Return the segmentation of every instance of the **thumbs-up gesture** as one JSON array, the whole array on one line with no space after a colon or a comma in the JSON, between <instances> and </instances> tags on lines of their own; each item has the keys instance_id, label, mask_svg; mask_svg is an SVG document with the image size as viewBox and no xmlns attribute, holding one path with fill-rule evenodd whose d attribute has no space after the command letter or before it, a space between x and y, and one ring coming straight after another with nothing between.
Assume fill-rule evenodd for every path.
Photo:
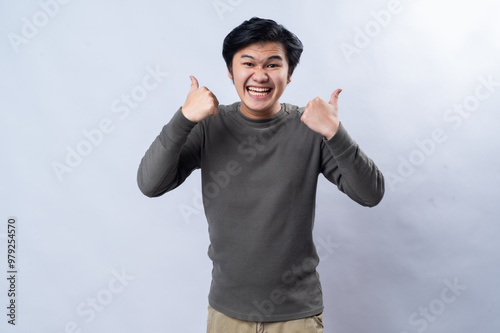
<instances>
[{"instance_id":1,"label":"thumbs-up gesture","mask_svg":"<svg viewBox=\"0 0 500 333\"><path fill-rule=\"evenodd\" d=\"M181 109L184 116L189 120L193 122L200 122L206 118L210 116L216 116L218 113L218 107L219 103L217 99L213 93L208 89L204 87L199 88L199 84L197 79L193 76L190 76L191 80L191 87L189 93L185 102Z\"/></svg>"},{"instance_id":2,"label":"thumbs-up gesture","mask_svg":"<svg viewBox=\"0 0 500 333\"><path fill-rule=\"evenodd\" d=\"M337 133L340 123L338 119L338 97L342 89L337 89L332 94L329 103L318 97L308 103L301 117L301 121L312 130L322 135L325 139L329 140Z\"/></svg>"}]
</instances>

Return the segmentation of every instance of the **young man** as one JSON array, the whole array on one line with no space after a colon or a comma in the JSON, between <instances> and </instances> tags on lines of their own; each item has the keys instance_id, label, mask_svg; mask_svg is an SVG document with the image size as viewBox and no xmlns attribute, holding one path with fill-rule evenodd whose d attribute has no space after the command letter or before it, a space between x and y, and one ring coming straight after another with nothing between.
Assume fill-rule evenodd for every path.
<instances>
[{"instance_id":1,"label":"young man","mask_svg":"<svg viewBox=\"0 0 500 333\"><path fill-rule=\"evenodd\" d=\"M138 172L138 186L144 194L151 197L159 196L179 186L194 169L201 168L203 200L209 230L210 244L208 254L213 263L212 281L209 298L208 332L244 333L249 332L323 332L322 315L323 308L321 286L316 268L319 262L312 235L317 180L320 173L357 203L371 207L379 203L384 193L384 181L381 172L350 137L338 119L338 96L341 90L335 90L328 103L318 97L311 101L303 108L280 102L280 98L291 79L303 49L300 40L282 26L271 20L252 18L234 29L223 41L223 56L241 102L221 106L213 93L205 87L200 88L197 79L191 75L191 88L184 104L164 128L143 157Z\"/></svg>"}]
</instances>

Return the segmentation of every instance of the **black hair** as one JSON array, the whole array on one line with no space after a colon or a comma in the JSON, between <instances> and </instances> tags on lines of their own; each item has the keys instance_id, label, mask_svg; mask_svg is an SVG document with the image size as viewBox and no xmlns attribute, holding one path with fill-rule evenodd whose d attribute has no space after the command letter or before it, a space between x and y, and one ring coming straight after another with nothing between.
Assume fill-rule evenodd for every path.
<instances>
[{"instance_id":1,"label":"black hair","mask_svg":"<svg viewBox=\"0 0 500 333\"><path fill-rule=\"evenodd\" d=\"M272 20L254 17L249 20L245 21L229 33L224 40L222 54L228 69L232 75L233 56L241 49L251 44L262 42L274 42L281 43L285 49L289 67L288 76L290 77L299 62L303 49L303 45L296 35L291 32L281 25Z\"/></svg>"}]
</instances>

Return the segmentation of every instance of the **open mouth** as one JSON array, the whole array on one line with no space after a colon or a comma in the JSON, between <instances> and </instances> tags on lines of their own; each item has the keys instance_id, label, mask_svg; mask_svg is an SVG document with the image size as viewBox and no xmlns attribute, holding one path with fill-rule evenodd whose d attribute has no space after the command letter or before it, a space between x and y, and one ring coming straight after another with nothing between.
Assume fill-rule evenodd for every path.
<instances>
[{"instance_id":1,"label":"open mouth","mask_svg":"<svg viewBox=\"0 0 500 333\"><path fill-rule=\"evenodd\" d=\"M258 97L260 98L268 96L271 93L272 89L273 88L257 87L247 87L247 90L251 96Z\"/></svg>"}]
</instances>

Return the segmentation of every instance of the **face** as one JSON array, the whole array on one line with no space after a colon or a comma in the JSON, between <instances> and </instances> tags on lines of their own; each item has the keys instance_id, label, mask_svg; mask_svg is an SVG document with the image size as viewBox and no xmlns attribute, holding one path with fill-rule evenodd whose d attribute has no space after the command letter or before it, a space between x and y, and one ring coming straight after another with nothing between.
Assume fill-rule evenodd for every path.
<instances>
[{"instance_id":1,"label":"face","mask_svg":"<svg viewBox=\"0 0 500 333\"><path fill-rule=\"evenodd\" d=\"M241 111L245 116L255 119L262 119L270 117L274 115L280 111L281 107L279 100L291 78L288 75L288 64L284 47L280 43L270 42L260 43L252 44L238 51L233 57L232 74L229 71L229 76L233 81L241 101Z\"/></svg>"}]
</instances>

